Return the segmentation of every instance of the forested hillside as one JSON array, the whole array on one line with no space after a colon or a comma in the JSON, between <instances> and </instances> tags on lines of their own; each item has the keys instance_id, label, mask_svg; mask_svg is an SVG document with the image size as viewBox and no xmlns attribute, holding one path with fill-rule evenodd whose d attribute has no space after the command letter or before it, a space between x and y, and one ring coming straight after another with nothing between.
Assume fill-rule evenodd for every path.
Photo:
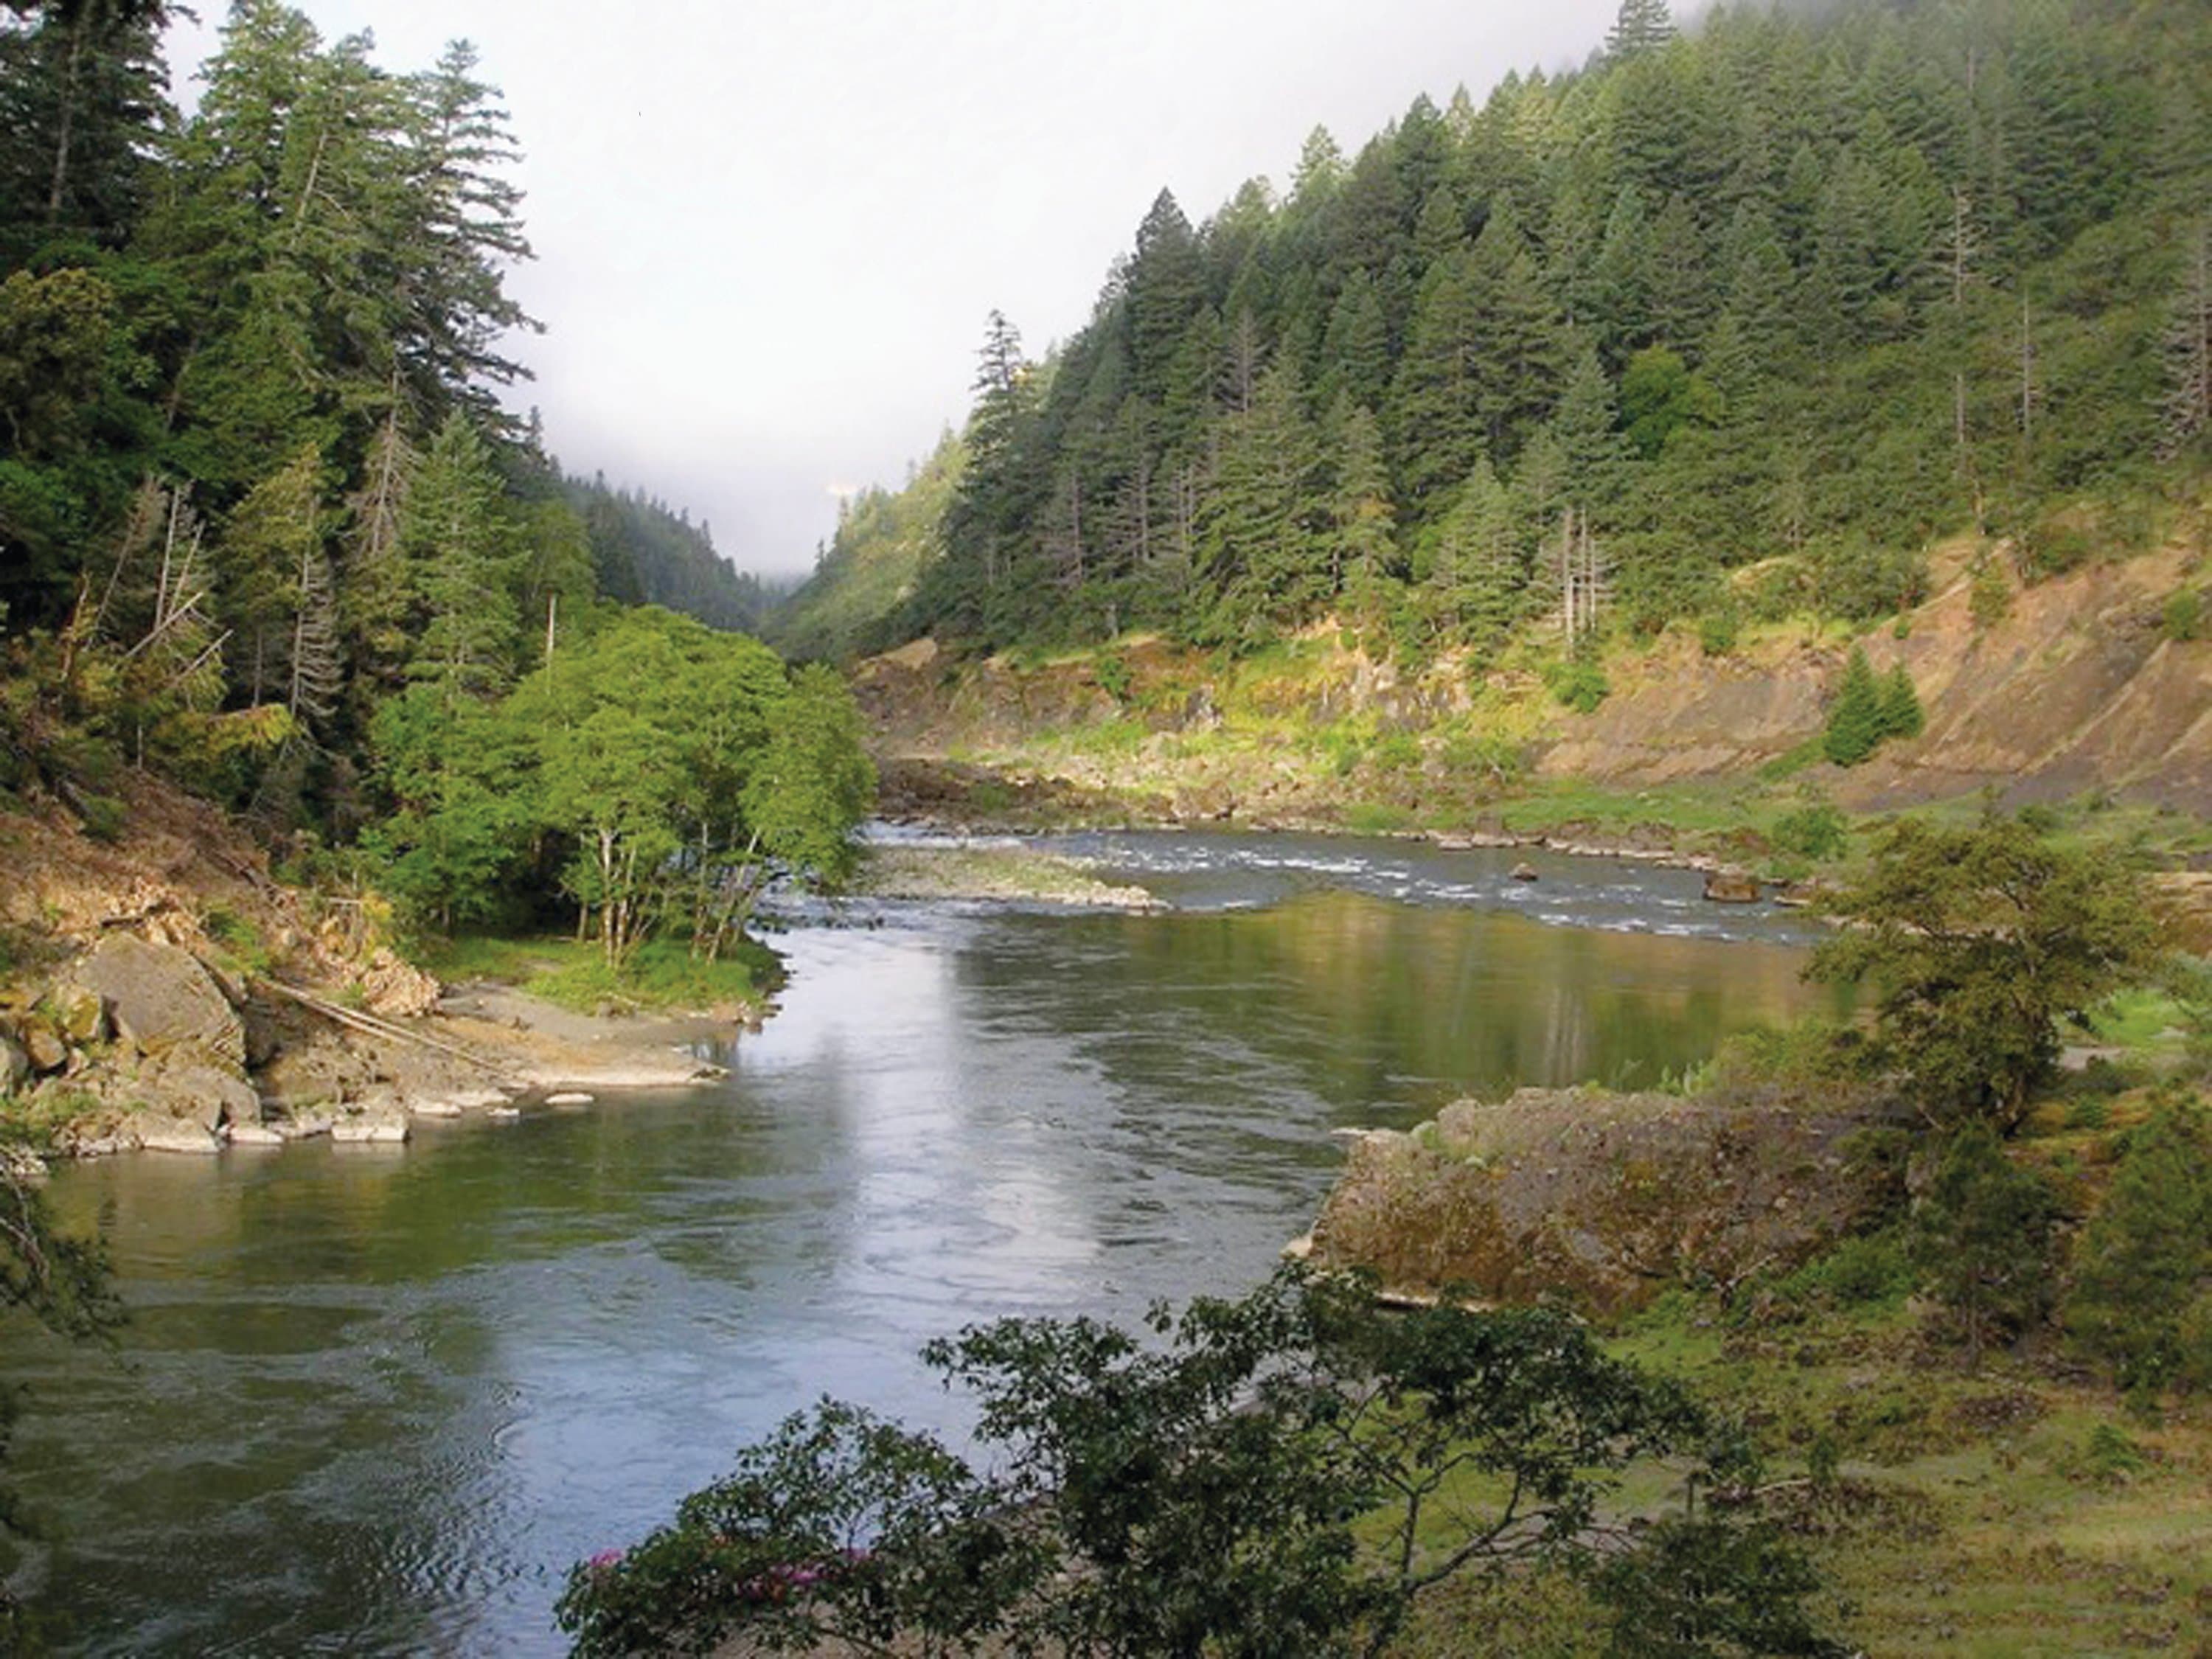
<instances>
[{"instance_id":1,"label":"forested hillside","mask_svg":"<svg viewBox=\"0 0 2212 1659\"><path fill-rule=\"evenodd\" d=\"M767 624L772 639L794 656L836 660L895 645L896 617L933 555L964 463L964 447L949 431L897 492L872 486L846 502L833 537L820 550L809 580L770 613Z\"/></svg>"},{"instance_id":2,"label":"forested hillside","mask_svg":"<svg viewBox=\"0 0 2212 1659\"><path fill-rule=\"evenodd\" d=\"M0 795L57 794L109 834L127 817L130 767L152 768L249 817L259 830L367 850L366 872L434 923L541 906L557 884L597 924L614 960L665 909L713 938L720 878L746 891L763 856L831 865L868 789L846 705L819 679L792 681L771 652L710 631L753 624L762 595L715 554L705 526L637 494L568 478L497 394L527 374L512 354L536 327L507 290L506 271L528 256L505 113L464 42L420 71L382 68L366 33L324 41L304 15L270 0L235 0L189 118L172 104L161 48L167 0L5 0L0 13ZM689 849L685 895L665 892L677 844ZM711 625L623 607L652 602Z\"/></svg>"},{"instance_id":3,"label":"forested hillside","mask_svg":"<svg viewBox=\"0 0 2212 1659\"><path fill-rule=\"evenodd\" d=\"M726 630L757 631L769 602L757 575L738 572L715 550L708 525L692 525L688 514L636 491L611 488L602 474L589 480L565 479L563 495L585 520L599 592L623 603L653 604L685 613Z\"/></svg>"},{"instance_id":4,"label":"forested hillside","mask_svg":"<svg viewBox=\"0 0 2212 1659\"><path fill-rule=\"evenodd\" d=\"M1139 625L1202 643L1249 647L1328 613L1403 657L1492 647L1518 623L1547 617L1566 644L1701 616L1723 640L1735 619L1808 607L1861 619L1899 609L1923 591L1923 548L1941 532L1980 530L2031 578L2147 537L2177 469L2202 468L2212 399L2212 14L2193 0L1911 0L1784 10L1723 7L1679 33L1662 0L1626 0L1610 37L1579 72L1510 76L1482 97L1425 98L1352 155L1316 129L1284 191L1255 179L1199 225L1163 191L1100 292L1091 323L1040 362L1029 360L1013 322L990 319L962 479L942 524L941 550L890 630L987 642L1097 639Z\"/></svg>"}]
</instances>

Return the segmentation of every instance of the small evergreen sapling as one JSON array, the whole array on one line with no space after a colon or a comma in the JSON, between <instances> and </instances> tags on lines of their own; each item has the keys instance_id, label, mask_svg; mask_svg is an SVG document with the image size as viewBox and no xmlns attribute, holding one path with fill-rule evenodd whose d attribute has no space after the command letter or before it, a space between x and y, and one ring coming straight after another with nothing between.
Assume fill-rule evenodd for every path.
<instances>
[{"instance_id":1,"label":"small evergreen sapling","mask_svg":"<svg viewBox=\"0 0 2212 1659\"><path fill-rule=\"evenodd\" d=\"M2075 1286L2064 1310L2065 1323L2082 1349L2112 1367L2122 1387L2154 1391L2170 1385L2212 1386L2212 1135L2201 1109L2169 1103L2130 1137L2106 1200L2081 1240Z\"/></svg>"},{"instance_id":2,"label":"small evergreen sapling","mask_svg":"<svg viewBox=\"0 0 2212 1659\"><path fill-rule=\"evenodd\" d=\"M1954 1138L1942 1158L1923 1206L1915 1218L1914 1254L1937 1298L1955 1318L1966 1343L1968 1369L1978 1371L1986 1346L2025 1332L2046 1313L2051 1298L2049 1243L2055 1208L2051 1191L2040 1176L2008 1161L1995 1133L1984 1124L1969 1124Z\"/></svg>"}]
</instances>

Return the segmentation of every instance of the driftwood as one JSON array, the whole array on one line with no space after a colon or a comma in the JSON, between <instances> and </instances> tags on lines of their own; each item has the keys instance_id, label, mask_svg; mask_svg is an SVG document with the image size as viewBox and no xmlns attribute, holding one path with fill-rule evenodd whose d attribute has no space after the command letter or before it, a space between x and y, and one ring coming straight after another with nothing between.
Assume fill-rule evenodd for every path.
<instances>
[{"instance_id":1,"label":"driftwood","mask_svg":"<svg viewBox=\"0 0 2212 1659\"><path fill-rule=\"evenodd\" d=\"M445 1054L478 1069L506 1084L518 1081L504 1067L451 1042L410 1030L393 1022L357 1010L348 1008L276 980L263 978L254 983L339 1024L370 1035L420 1046Z\"/></svg>"}]
</instances>

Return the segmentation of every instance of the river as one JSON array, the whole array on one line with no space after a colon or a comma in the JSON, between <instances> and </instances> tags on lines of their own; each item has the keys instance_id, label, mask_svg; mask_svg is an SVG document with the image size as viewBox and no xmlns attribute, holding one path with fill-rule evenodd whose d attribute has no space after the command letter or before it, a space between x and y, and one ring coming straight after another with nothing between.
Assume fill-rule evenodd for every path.
<instances>
[{"instance_id":1,"label":"river","mask_svg":"<svg viewBox=\"0 0 2212 1659\"><path fill-rule=\"evenodd\" d=\"M1729 1030L1801 1013L1819 1000L1797 981L1807 931L1784 912L1705 905L1690 872L1538 856L1539 881L1508 878L1521 854L1377 841L1134 834L1066 842L1175 906L1158 914L1048 914L1016 907L888 905L800 920L778 938L792 980L765 1031L729 1048L725 1083L494 1121L422 1122L405 1148L307 1143L197 1160L144 1154L58 1170L50 1190L64 1218L105 1229L132 1318L113 1350L75 1349L9 1326L0 1376L33 1389L14 1467L55 1536L18 1576L65 1653L90 1655L556 1654L550 1609L571 1560L633 1540L779 1418L827 1391L957 1433L963 1409L915 1360L926 1338L1007 1312L1134 1316L1152 1298L1244 1288L1309 1222L1337 1163L1333 1127L1411 1123L1455 1096L1526 1082L1648 1085L1704 1057Z\"/></svg>"}]
</instances>

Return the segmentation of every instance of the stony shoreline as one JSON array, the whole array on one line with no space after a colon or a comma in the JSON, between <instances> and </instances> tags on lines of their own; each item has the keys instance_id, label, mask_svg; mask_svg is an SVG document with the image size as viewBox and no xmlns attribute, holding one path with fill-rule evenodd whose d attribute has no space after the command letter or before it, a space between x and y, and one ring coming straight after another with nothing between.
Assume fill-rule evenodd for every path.
<instances>
[{"instance_id":1,"label":"stony shoreline","mask_svg":"<svg viewBox=\"0 0 2212 1659\"><path fill-rule=\"evenodd\" d=\"M0 1012L0 1071L58 1154L82 1158L143 1150L192 1156L326 1137L339 1143L398 1144L410 1139L413 1120L518 1116L526 1104L589 1104L599 1091L686 1087L724 1074L698 1050L759 1021L758 1010L730 1010L715 1016L590 1016L574 1013L509 987L483 981L448 988L418 977L403 1007L388 1015L330 1001L289 983L228 975L176 944L117 933L59 973L36 1004Z\"/></svg>"},{"instance_id":2,"label":"stony shoreline","mask_svg":"<svg viewBox=\"0 0 2212 1659\"><path fill-rule=\"evenodd\" d=\"M1037 903L1088 909L1153 910L1164 908L1163 902L1141 886L1112 884L1098 879L1085 860L1018 844L969 839L957 833L950 839L931 842L880 845L871 848L850 892L854 897L910 901L971 901Z\"/></svg>"}]
</instances>

